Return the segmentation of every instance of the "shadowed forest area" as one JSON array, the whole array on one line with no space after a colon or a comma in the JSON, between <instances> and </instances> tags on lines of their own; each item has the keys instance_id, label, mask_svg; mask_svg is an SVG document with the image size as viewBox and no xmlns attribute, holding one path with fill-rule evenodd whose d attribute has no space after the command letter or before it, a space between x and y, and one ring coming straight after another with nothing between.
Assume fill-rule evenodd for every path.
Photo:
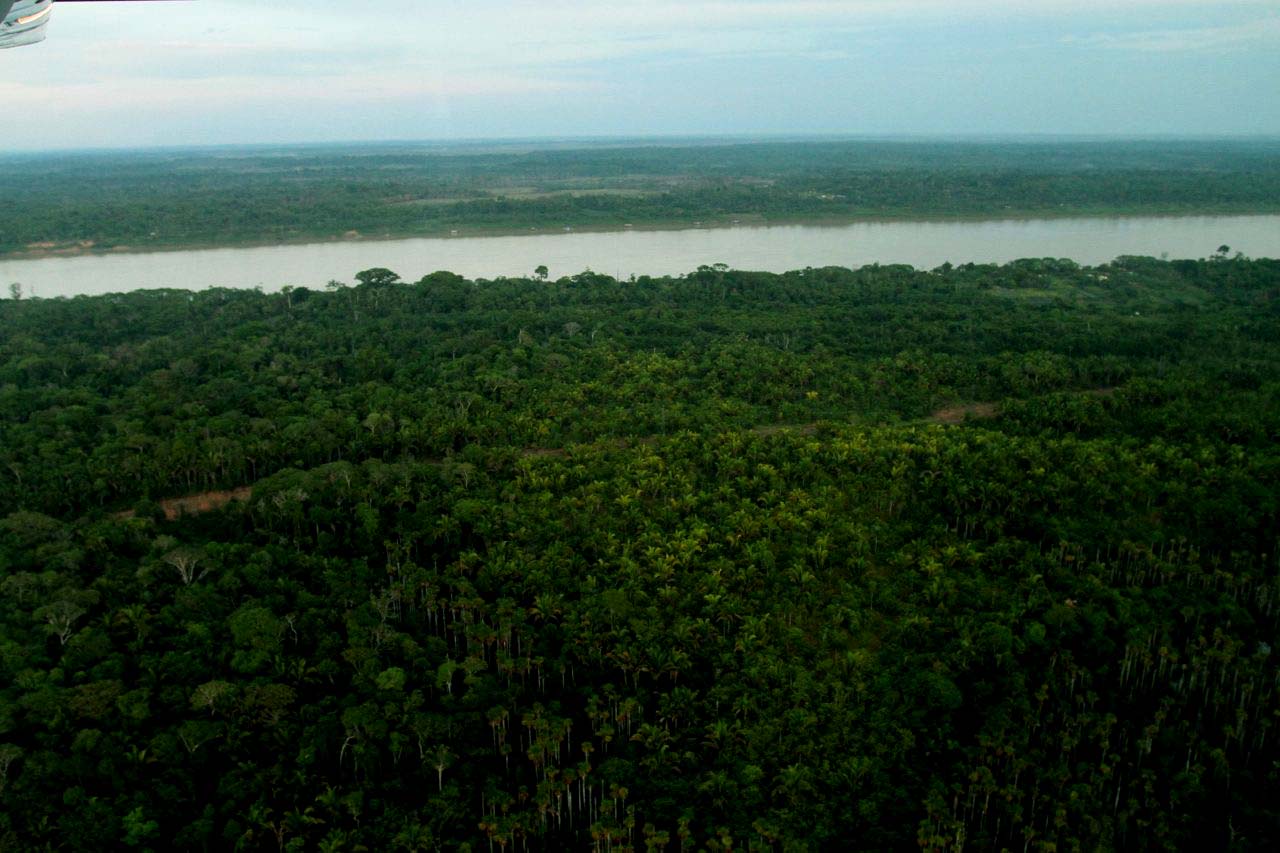
<instances>
[{"instance_id":1,"label":"shadowed forest area","mask_svg":"<svg viewBox=\"0 0 1280 853\"><path fill-rule=\"evenodd\" d=\"M379 268L323 291L168 290L0 304L0 849L215 849L290 850L759 849L1274 849L1280 845L1280 672L1274 647L1280 613L1280 264L1224 251L1201 261L1125 257L1093 269L1051 258L992 265L804 269L778 276L707 265L680 278L542 277L471 281L443 271L411 283ZM217 491L235 500L170 501Z\"/></svg>"}]
</instances>

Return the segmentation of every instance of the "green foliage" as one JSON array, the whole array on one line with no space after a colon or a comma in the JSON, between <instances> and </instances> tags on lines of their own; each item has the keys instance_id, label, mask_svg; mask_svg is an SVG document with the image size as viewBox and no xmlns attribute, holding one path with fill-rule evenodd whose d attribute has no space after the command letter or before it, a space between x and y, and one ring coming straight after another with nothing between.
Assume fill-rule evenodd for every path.
<instances>
[{"instance_id":1,"label":"green foliage","mask_svg":"<svg viewBox=\"0 0 1280 853\"><path fill-rule=\"evenodd\" d=\"M442 272L410 285L383 269L331 292L162 292L0 303L0 847L24 849L595 849L954 849L1273 849L1280 845L1277 634L1280 620L1280 263L1221 256L1198 262L1127 258L1093 269L1054 259L920 271L894 266L763 275L706 266L683 278L619 282L601 275L472 283Z\"/></svg>"},{"instance_id":2,"label":"green foliage","mask_svg":"<svg viewBox=\"0 0 1280 853\"><path fill-rule=\"evenodd\" d=\"M141 846L147 838L155 834L159 827L157 822L145 819L142 808L140 805L124 817L123 821L125 832L123 842L126 846L133 847Z\"/></svg>"},{"instance_id":3,"label":"green foliage","mask_svg":"<svg viewBox=\"0 0 1280 853\"><path fill-rule=\"evenodd\" d=\"M537 149L524 145L505 150L403 145L39 155L1 155L0 174L0 256L12 252L70 252L405 235L447 235L456 230L557 231L564 227L603 228L856 218L1275 211L1280 197L1280 147L1270 140L993 143L861 142L848 141Z\"/></svg>"}]
</instances>

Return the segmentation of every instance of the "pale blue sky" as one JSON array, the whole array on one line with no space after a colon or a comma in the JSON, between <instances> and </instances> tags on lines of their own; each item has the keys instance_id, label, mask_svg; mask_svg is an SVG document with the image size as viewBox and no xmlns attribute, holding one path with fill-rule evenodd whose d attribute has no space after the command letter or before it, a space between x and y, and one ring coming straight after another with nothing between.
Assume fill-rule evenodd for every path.
<instances>
[{"instance_id":1,"label":"pale blue sky","mask_svg":"<svg viewBox=\"0 0 1280 853\"><path fill-rule=\"evenodd\" d=\"M45 44L0 52L0 137L6 150L64 147L350 140L740 134L1078 134L1159 135L1280 134L1280 4L1273 0L724 0L494 0L331 2L320 0L196 0L171 3L72 4L55 7Z\"/></svg>"}]
</instances>

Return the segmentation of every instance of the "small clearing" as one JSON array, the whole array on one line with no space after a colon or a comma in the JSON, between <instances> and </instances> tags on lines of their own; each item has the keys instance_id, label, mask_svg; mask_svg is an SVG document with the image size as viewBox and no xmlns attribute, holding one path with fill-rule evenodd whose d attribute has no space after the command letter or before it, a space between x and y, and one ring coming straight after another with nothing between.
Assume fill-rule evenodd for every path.
<instances>
[{"instance_id":1,"label":"small clearing","mask_svg":"<svg viewBox=\"0 0 1280 853\"><path fill-rule=\"evenodd\" d=\"M236 500L247 501L252 493L252 487L244 486L229 490L210 491L187 496L159 501L160 505L167 519L172 520L186 514L197 514L219 509Z\"/></svg>"},{"instance_id":2,"label":"small clearing","mask_svg":"<svg viewBox=\"0 0 1280 853\"><path fill-rule=\"evenodd\" d=\"M987 402L978 402L939 409L928 418L929 422L944 424L959 424L971 419L989 419L995 417L999 410L995 403Z\"/></svg>"},{"instance_id":3,"label":"small clearing","mask_svg":"<svg viewBox=\"0 0 1280 853\"><path fill-rule=\"evenodd\" d=\"M175 520L184 515L200 514L223 508L234 500L247 501L252 494L252 486L243 486L228 490L215 490L179 497L160 500L159 505L167 520ZM115 514L120 518L132 518L136 514L134 510L127 510Z\"/></svg>"},{"instance_id":4,"label":"small clearing","mask_svg":"<svg viewBox=\"0 0 1280 853\"><path fill-rule=\"evenodd\" d=\"M757 426L749 430L752 434L763 436L770 436L785 432L789 432L801 436L813 435L818 429L818 423L809 423L807 424L780 424Z\"/></svg>"}]
</instances>

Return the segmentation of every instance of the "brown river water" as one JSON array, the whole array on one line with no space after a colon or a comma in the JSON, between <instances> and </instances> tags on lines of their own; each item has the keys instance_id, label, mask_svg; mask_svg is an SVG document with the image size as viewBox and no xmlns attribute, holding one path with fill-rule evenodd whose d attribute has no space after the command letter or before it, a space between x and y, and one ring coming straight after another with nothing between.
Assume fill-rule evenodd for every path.
<instances>
[{"instance_id":1,"label":"brown river water","mask_svg":"<svg viewBox=\"0 0 1280 853\"><path fill-rule=\"evenodd\" d=\"M1060 257L1092 266L1125 255L1205 258L1225 244L1252 257L1280 257L1280 215L1232 216L1080 218L930 222L903 221L648 231L543 233L527 235L354 241L278 246L0 260L0 288L19 282L25 293L43 298L158 288L202 289L215 286L276 290L285 285L318 288L335 279L350 282L356 272L372 267L388 267L410 282L436 270L448 270L470 278L531 275L538 265L547 265L553 278L589 270L625 278L631 275L680 275L705 264L724 263L733 268L780 272L808 267L901 263L929 269L947 262L1000 262L1029 257Z\"/></svg>"}]
</instances>

